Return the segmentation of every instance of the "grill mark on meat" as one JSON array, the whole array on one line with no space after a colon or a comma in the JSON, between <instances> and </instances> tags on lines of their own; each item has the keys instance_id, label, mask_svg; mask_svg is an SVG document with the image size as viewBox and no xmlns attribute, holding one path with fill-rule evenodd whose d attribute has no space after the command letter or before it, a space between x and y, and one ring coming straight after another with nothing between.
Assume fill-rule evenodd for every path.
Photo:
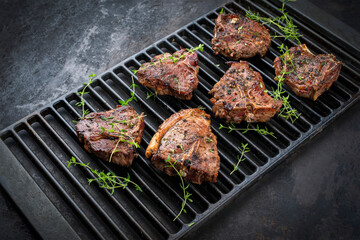
<instances>
[{"instance_id":1,"label":"grill mark on meat","mask_svg":"<svg viewBox=\"0 0 360 240\"><path fill-rule=\"evenodd\" d=\"M210 100L214 104L212 110L217 117L223 118L228 122L240 123L243 120L250 122L265 122L275 115L282 105L282 101L272 99L264 90L266 89L261 76L259 73L252 70L247 61L241 61L239 62L232 62L231 66L220 80L209 93L215 96Z\"/></svg>"},{"instance_id":2,"label":"grill mark on meat","mask_svg":"<svg viewBox=\"0 0 360 240\"><path fill-rule=\"evenodd\" d=\"M274 61L274 65L276 76L282 76L281 73L285 71L290 73L284 76L284 81L292 90L296 95L314 100L314 101L323 93L330 88L332 84L336 81L340 73L342 61L337 61L335 56L331 54L323 54L315 55L309 50L305 44L298 45L300 46L290 48L288 54L284 54L284 60L292 59L292 64L286 67L280 57L276 57Z\"/></svg>"},{"instance_id":3,"label":"grill mark on meat","mask_svg":"<svg viewBox=\"0 0 360 240\"><path fill-rule=\"evenodd\" d=\"M87 115L75 125L75 129L77 133L79 141L84 144L84 148L89 152L92 153L99 158L108 162L112 152L113 153L111 161L116 164L129 167L132 163L135 156L137 156L136 151L136 147L129 143L125 142L119 142L117 146L116 145L120 136L126 141L133 142L140 144L145 125L144 122L144 114L138 115L132 107L128 106L118 106L114 109L105 112L91 113ZM123 129L126 133L126 136L119 133L116 133ZM115 129L113 133L103 129ZM114 128L110 124L116 124ZM117 150L114 152L115 146ZM125 122L120 122L118 121L127 121Z\"/></svg>"},{"instance_id":4,"label":"grill mark on meat","mask_svg":"<svg viewBox=\"0 0 360 240\"><path fill-rule=\"evenodd\" d=\"M237 60L241 58L251 58L258 54L262 57L266 54L271 42L271 38L268 29L261 24L238 14L219 14L219 15L215 22L214 37L212 40L212 47L216 55L221 54L232 59Z\"/></svg>"},{"instance_id":5,"label":"grill mark on meat","mask_svg":"<svg viewBox=\"0 0 360 240\"><path fill-rule=\"evenodd\" d=\"M170 95L180 99L189 100L192 98L192 92L198 87L198 80L197 75L199 71L198 60L198 56L197 52L190 53L185 49L181 49L173 54L167 53L158 55L151 59L151 61L142 65L137 72L138 81L145 86L156 90L158 95ZM170 58L179 58L179 60L175 62Z\"/></svg>"},{"instance_id":6,"label":"grill mark on meat","mask_svg":"<svg viewBox=\"0 0 360 240\"><path fill-rule=\"evenodd\" d=\"M220 158L217 151L217 143L216 136L211 132L210 123L210 116L200 109L186 109L174 114L167 119L160 125L158 130L150 142L144 155L148 158L152 157L151 162L156 168L171 176L176 175L175 169L166 167L169 164L164 161L170 156L170 160L175 166L177 170L181 173L185 180L200 184L204 181L215 182L217 177L220 166Z\"/></svg>"}]
</instances>

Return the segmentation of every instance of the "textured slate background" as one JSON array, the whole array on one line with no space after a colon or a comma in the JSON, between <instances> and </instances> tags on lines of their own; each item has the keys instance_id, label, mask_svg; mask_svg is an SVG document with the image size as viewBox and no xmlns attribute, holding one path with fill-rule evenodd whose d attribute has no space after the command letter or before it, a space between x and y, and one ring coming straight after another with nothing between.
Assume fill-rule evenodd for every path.
<instances>
[{"instance_id":1,"label":"textured slate background","mask_svg":"<svg viewBox=\"0 0 360 240\"><path fill-rule=\"evenodd\" d=\"M0 104L0 130L85 82L89 73L100 73L124 59L227 1L204 0L196 1L185 0L171 1L158 0L152 1L139 0L135 1L46 1L17 0L13 1L0 1L0 87L1 91ZM190 235L187 239L290 239L360 239L360 147L360 104L357 104L296 154L278 167L222 211ZM3 239L34 239L39 237L0 186L0 230ZM317 0L311 2L360 32L359 21L360 2L353 0L337 0L323 1ZM356 42L352 36L352 31L342 30L348 39ZM328 28L335 29L339 27L334 25Z\"/></svg>"}]
</instances>

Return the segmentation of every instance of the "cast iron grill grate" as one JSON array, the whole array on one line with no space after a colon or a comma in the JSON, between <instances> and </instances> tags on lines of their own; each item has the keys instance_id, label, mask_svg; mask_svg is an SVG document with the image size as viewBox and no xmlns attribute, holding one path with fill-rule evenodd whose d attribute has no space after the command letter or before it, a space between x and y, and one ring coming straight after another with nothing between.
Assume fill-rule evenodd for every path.
<instances>
[{"instance_id":1,"label":"cast iron grill grate","mask_svg":"<svg viewBox=\"0 0 360 240\"><path fill-rule=\"evenodd\" d=\"M129 99L132 71L156 55L204 44L204 52L199 52L199 86L191 101L181 101L168 97L146 99L146 92L153 91L141 86L135 90L138 101L130 104L139 113L144 111L146 126L138 157L130 171L98 160L93 156L87 153L77 139L72 120L77 119L80 115L80 109L74 105L80 100L75 91L57 100L40 110L1 131L1 138L13 155L15 161L19 161L40 188L81 238L112 239L157 239L178 238L192 230L187 226L194 221L199 224L212 214L222 208L226 203L259 179L268 171L316 134L346 109L359 100L359 60L355 57L360 55L356 49L289 7L290 14L295 17L294 21L304 35L301 40L315 53L333 52L344 64L338 81L315 102L297 97L289 90L290 100L302 115L294 124L282 118L275 117L268 122L260 124L275 133L277 139L251 132L244 135L238 132L229 133L218 129L222 120L212 117L212 130L217 135L221 166L217 184L190 185L193 202L186 205L187 214L182 214L177 220L173 221L181 206L182 194L178 184L178 178L166 176L154 169L144 157L145 149L160 124L172 114L184 108L194 108L200 105L205 107L207 113L211 112L209 91L227 70L225 57L212 55L211 40L213 35L214 21L221 8L216 9L182 28L100 75L89 88L89 94L85 95L86 107L92 111L103 111L116 107L118 99ZM93 178L91 171L80 167L67 168L67 162L72 155L84 163L89 163L94 168L113 172L124 177L128 171L132 179L141 186L144 192L139 192L132 188L116 191L112 196L108 190L101 189L95 184L87 185L87 178ZM274 80L273 60L280 54L277 48L280 44L278 39L273 39L271 47L264 58L249 59L252 68L261 73L267 89L277 86ZM249 8L265 16L279 15L278 6L263 0L251 1L241 0L225 4L224 9L228 12L242 12ZM242 162L238 171L230 175L239 153L238 147L242 143L248 143L251 150L246 156L246 161ZM273 33L279 30L271 28Z\"/></svg>"}]
</instances>

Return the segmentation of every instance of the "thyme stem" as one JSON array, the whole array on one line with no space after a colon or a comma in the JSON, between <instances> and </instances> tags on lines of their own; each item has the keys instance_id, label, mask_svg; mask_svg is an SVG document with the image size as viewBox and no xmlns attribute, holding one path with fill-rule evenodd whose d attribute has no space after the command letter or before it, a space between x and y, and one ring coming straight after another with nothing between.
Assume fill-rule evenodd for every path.
<instances>
[{"instance_id":1,"label":"thyme stem","mask_svg":"<svg viewBox=\"0 0 360 240\"><path fill-rule=\"evenodd\" d=\"M234 168L233 171L229 174L231 175L236 171L238 170L238 167L241 162L245 160L244 155L246 153L250 151L250 149L248 147L248 143L244 144L245 143L241 143L241 149L239 146L238 149L240 150L241 154L241 156L237 156L238 160L237 164L233 166L235 167Z\"/></svg>"},{"instance_id":2,"label":"thyme stem","mask_svg":"<svg viewBox=\"0 0 360 240\"><path fill-rule=\"evenodd\" d=\"M66 162L68 163L67 167L69 168L72 165L76 166L79 165L88 169L94 174L98 177L92 179L88 179L88 183L90 184L94 181L97 181L100 188L104 188L110 190L111 190L111 196L114 192L116 188L121 188L125 189L128 185L128 184L132 184L135 188L137 190L142 192L142 190L139 185L134 182L130 180L130 174L126 177L117 176L112 172L104 173L104 171L99 172L97 169L93 169L89 166L89 162L88 164L86 164L79 162L72 156L70 160Z\"/></svg>"},{"instance_id":3,"label":"thyme stem","mask_svg":"<svg viewBox=\"0 0 360 240\"><path fill-rule=\"evenodd\" d=\"M192 198L191 200L190 197L192 194L190 194L187 190L189 187L189 185L185 186L185 183L181 174L176 168L174 164L177 162L173 163L171 161L170 154L165 161L165 162L169 164L165 167L171 167L175 170L177 174L180 178L181 182L180 185L182 189L184 198L182 203L181 208L179 212L175 218L172 220L174 221L180 216L182 212L186 213L186 208L185 210L186 203L187 201L192 202Z\"/></svg>"},{"instance_id":4,"label":"thyme stem","mask_svg":"<svg viewBox=\"0 0 360 240\"><path fill-rule=\"evenodd\" d=\"M228 133L230 133L233 131L242 131L242 134L244 134L248 132L249 131L254 131L262 135L269 135L275 138L277 138L276 137L273 132L269 131L268 130L266 126L264 128L260 128L260 127L257 123L256 128L250 128L250 123L249 125L248 123L246 128L236 128L236 127L231 121L229 126L225 126L221 124L220 123L219 129L228 129Z\"/></svg>"},{"instance_id":5,"label":"thyme stem","mask_svg":"<svg viewBox=\"0 0 360 240\"><path fill-rule=\"evenodd\" d=\"M85 104L84 95L88 93L89 92L85 92L86 88L93 82L92 78L96 76L96 74L91 73L89 76L90 79L88 83L83 83L84 87L82 90L83 91L78 92L78 93L80 97L80 102L78 102L74 105L79 106L80 106L82 110L82 117L81 115L80 119L84 119L85 115L86 115L90 112L87 108L85 111Z\"/></svg>"},{"instance_id":6,"label":"thyme stem","mask_svg":"<svg viewBox=\"0 0 360 240\"><path fill-rule=\"evenodd\" d=\"M263 25L273 25L279 28L283 33L283 35L276 35L272 37L281 37L285 39L286 40L288 39L293 40L300 44L300 40L298 39L303 36L298 32L298 29L296 25L294 25L292 17L288 16L288 12L286 12L286 10L285 5L289 2L293 2L297 0L282 0L282 7L279 9L283 15L273 18L260 17L259 13L255 13L253 12L249 9L246 13L246 15L249 19L257 21L261 21Z\"/></svg>"}]
</instances>

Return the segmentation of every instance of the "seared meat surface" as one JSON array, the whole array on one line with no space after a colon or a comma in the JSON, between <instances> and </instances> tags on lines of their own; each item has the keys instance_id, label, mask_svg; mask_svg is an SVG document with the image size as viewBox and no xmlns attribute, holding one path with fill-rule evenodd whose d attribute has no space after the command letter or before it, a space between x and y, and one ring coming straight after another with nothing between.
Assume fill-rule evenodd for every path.
<instances>
[{"instance_id":1,"label":"seared meat surface","mask_svg":"<svg viewBox=\"0 0 360 240\"><path fill-rule=\"evenodd\" d=\"M259 23L251 20L246 17L236 14L219 14L219 15L215 22L214 37L212 40L213 49L216 55L221 54L232 59L237 60L241 58L248 58L253 57L258 54L261 56L265 55L271 43L271 38L268 29Z\"/></svg>"},{"instance_id":2,"label":"seared meat surface","mask_svg":"<svg viewBox=\"0 0 360 240\"><path fill-rule=\"evenodd\" d=\"M114 109L105 112L91 113L87 115L76 124L75 128L80 142L84 144L84 148L89 152L94 154L99 158L105 161L109 161L122 166L131 166L133 160L136 155L136 145L140 144L145 125L144 122L144 114L138 115L132 107L128 106L118 106Z\"/></svg>"},{"instance_id":3,"label":"seared meat surface","mask_svg":"<svg viewBox=\"0 0 360 240\"><path fill-rule=\"evenodd\" d=\"M169 163L165 162L168 158L174 164L176 168L182 175L185 180L200 184L204 181L216 182L217 177L220 166L220 160L217 149L217 140L215 135L211 132L210 123L210 116L203 111L198 109L186 109L174 114L161 124L157 132L153 137L146 150L145 154L148 159L152 156L151 162L156 168L171 176L176 175L175 171L172 167L168 167Z\"/></svg>"},{"instance_id":4,"label":"seared meat surface","mask_svg":"<svg viewBox=\"0 0 360 240\"><path fill-rule=\"evenodd\" d=\"M324 92L330 88L332 84L336 81L340 73L342 61L337 61L335 56L331 54L323 54L315 55L307 48L305 44L298 45L300 46L290 48L288 53L276 58L274 61L274 65L276 76L275 81L277 77L282 76L282 72L290 72L284 75L284 82L294 91L296 95L314 100L314 101Z\"/></svg>"},{"instance_id":5,"label":"seared meat surface","mask_svg":"<svg viewBox=\"0 0 360 240\"><path fill-rule=\"evenodd\" d=\"M197 75L199 71L198 60L198 55L195 51L191 53L185 49L181 49L173 54L166 53L156 56L149 62L142 65L137 72L138 81L145 86L154 89L160 95L170 95L180 99L189 100L192 98L192 92L198 87L198 80Z\"/></svg>"},{"instance_id":6,"label":"seared meat surface","mask_svg":"<svg viewBox=\"0 0 360 240\"><path fill-rule=\"evenodd\" d=\"M231 66L220 80L209 93L215 96L210 100L214 104L212 109L215 115L226 120L228 122L240 123L243 120L250 122L265 122L275 115L282 105L282 101L278 100L275 100L266 93L264 84L260 74L249 67L249 63L245 61L241 61L239 62L233 62Z\"/></svg>"}]
</instances>

